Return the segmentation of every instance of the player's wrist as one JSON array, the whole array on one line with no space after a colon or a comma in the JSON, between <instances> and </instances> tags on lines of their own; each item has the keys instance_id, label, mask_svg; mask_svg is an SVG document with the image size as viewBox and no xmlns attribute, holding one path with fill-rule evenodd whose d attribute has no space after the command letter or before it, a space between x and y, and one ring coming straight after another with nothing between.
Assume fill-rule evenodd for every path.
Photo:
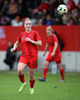
<instances>
[{"instance_id":1,"label":"player's wrist","mask_svg":"<svg viewBox=\"0 0 80 100\"><path fill-rule=\"evenodd\" d=\"M13 49L16 50L18 48L14 46Z\"/></svg>"},{"instance_id":2,"label":"player's wrist","mask_svg":"<svg viewBox=\"0 0 80 100\"><path fill-rule=\"evenodd\" d=\"M34 41L31 41L32 44Z\"/></svg>"},{"instance_id":3,"label":"player's wrist","mask_svg":"<svg viewBox=\"0 0 80 100\"><path fill-rule=\"evenodd\" d=\"M52 52L53 55L55 55L55 52Z\"/></svg>"}]
</instances>

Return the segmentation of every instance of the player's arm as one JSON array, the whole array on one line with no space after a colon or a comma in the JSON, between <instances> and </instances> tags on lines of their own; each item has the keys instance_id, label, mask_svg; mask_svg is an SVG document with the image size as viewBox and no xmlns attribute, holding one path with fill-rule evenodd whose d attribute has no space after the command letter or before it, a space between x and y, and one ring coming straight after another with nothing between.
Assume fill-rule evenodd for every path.
<instances>
[{"instance_id":1,"label":"player's arm","mask_svg":"<svg viewBox=\"0 0 80 100\"><path fill-rule=\"evenodd\" d=\"M35 41L32 40L28 38L26 38L26 41L28 41L34 44L35 45L42 46L42 44L41 40Z\"/></svg>"},{"instance_id":2,"label":"player's arm","mask_svg":"<svg viewBox=\"0 0 80 100\"><path fill-rule=\"evenodd\" d=\"M56 42L53 44L55 45L52 53L51 56L54 56L56 49L57 51L58 43Z\"/></svg>"},{"instance_id":3,"label":"player's arm","mask_svg":"<svg viewBox=\"0 0 80 100\"><path fill-rule=\"evenodd\" d=\"M14 52L17 48L20 43L21 42L16 41L12 49L11 48L11 52Z\"/></svg>"},{"instance_id":4,"label":"player's arm","mask_svg":"<svg viewBox=\"0 0 80 100\"><path fill-rule=\"evenodd\" d=\"M49 43L46 43L45 49L44 52L46 52L49 46Z\"/></svg>"},{"instance_id":5,"label":"player's arm","mask_svg":"<svg viewBox=\"0 0 80 100\"><path fill-rule=\"evenodd\" d=\"M37 40L39 41L32 41L30 42L36 45L41 46L42 46L42 44L41 40Z\"/></svg>"},{"instance_id":6,"label":"player's arm","mask_svg":"<svg viewBox=\"0 0 80 100\"><path fill-rule=\"evenodd\" d=\"M49 43L46 43L45 49L43 55L44 57L49 46Z\"/></svg>"}]
</instances>

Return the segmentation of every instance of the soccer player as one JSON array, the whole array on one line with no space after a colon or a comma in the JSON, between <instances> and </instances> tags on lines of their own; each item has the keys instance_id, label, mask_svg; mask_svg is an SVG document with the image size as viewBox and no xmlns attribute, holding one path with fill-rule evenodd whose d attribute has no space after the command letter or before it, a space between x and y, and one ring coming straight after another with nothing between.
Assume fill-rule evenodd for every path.
<instances>
[{"instance_id":1,"label":"soccer player","mask_svg":"<svg viewBox=\"0 0 80 100\"><path fill-rule=\"evenodd\" d=\"M64 72L61 64L61 54L59 45L58 40L56 36L57 35L55 35L52 33L53 31L51 27L52 26L48 26L46 30L47 34L47 41L43 55L44 57L45 55L47 50L50 45L49 53L47 57L45 62L44 63L43 73L43 77L42 78L38 78L39 81L41 81L45 82L46 81L46 77L48 69L48 66L51 61L55 61L57 64L58 68L59 68L62 79L61 78L60 82L65 82L64 76Z\"/></svg>"},{"instance_id":2,"label":"soccer player","mask_svg":"<svg viewBox=\"0 0 80 100\"><path fill-rule=\"evenodd\" d=\"M28 65L29 69L29 74L30 80L29 78L30 84L30 94L33 94L34 92L35 77L34 76L35 68L39 67L38 66L38 55L36 45L41 46L42 44L41 39L37 31L31 29L32 24L31 26L31 20L28 18L26 18L24 23L25 31L20 34L17 39L17 40L14 45L12 49L11 48L11 52L14 52L20 43L22 43L22 53L20 57L20 59L18 65L18 76L20 80L22 83L21 87L20 87L18 92L21 93L23 90L25 86L26 88L27 82L26 84L23 71Z\"/></svg>"}]
</instances>

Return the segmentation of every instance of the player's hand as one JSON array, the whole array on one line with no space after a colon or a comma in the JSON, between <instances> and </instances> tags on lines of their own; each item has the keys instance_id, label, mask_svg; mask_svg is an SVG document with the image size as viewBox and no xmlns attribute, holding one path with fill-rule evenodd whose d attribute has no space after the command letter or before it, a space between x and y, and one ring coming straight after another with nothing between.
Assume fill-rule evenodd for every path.
<instances>
[{"instance_id":1,"label":"player's hand","mask_svg":"<svg viewBox=\"0 0 80 100\"><path fill-rule=\"evenodd\" d=\"M44 51L43 56L45 56L46 52L45 53Z\"/></svg>"},{"instance_id":2,"label":"player's hand","mask_svg":"<svg viewBox=\"0 0 80 100\"><path fill-rule=\"evenodd\" d=\"M26 38L26 42L27 41L31 42L32 40L28 38Z\"/></svg>"},{"instance_id":3,"label":"player's hand","mask_svg":"<svg viewBox=\"0 0 80 100\"><path fill-rule=\"evenodd\" d=\"M26 38L26 41L32 41L28 38Z\"/></svg>"},{"instance_id":4,"label":"player's hand","mask_svg":"<svg viewBox=\"0 0 80 100\"><path fill-rule=\"evenodd\" d=\"M51 57L55 56L54 55L54 53L51 53Z\"/></svg>"},{"instance_id":5,"label":"player's hand","mask_svg":"<svg viewBox=\"0 0 80 100\"><path fill-rule=\"evenodd\" d=\"M13 48L12 47L11 52L14 52L16 50Z\"/></svg>"},{"instance_id":6,"label":"player's hand","mask_svg":"<svg viewBox=\"0 0 80 100\"><path fill-rule=\"evenodd\" d=\"M31 40L32 39L27 38L26 37L26 41L28 41L32 43L34 42Z\"/></svg>"}]
</instances>

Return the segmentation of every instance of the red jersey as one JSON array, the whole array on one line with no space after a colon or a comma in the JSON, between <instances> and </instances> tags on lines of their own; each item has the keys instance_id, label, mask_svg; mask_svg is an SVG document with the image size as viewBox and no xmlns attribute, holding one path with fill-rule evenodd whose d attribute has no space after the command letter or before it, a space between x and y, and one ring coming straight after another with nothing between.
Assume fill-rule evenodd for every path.
<instances>
[{"instance_id":1,"label":"red jersey","mask_svg":"<svg viewBox=\"0 0 80 100\"><path fill-rule=\"evenodd\" d=\"M19 35L17 39L19 43L20 41L22 44L22 56L26 56L24 57L28 56L32 56L30 57L35 56L37 55L37 49L36 45L35 45L32 43L28 41L26 41L26 38L28 38L34 41L36 41L41 40L41 39L37 31L31 30L29 33L25 32L23 32Z\"/></svg>"},{"instance_id":2,"label":"red jersey","mask_svg":"<svg viewBox=\"0 0 80 100\"><path fill-rule=\"evenodd\" d=\"M57 49L55 53L56 54L60 53L60 49L58 40L56 35L52 34L51 39L48 35L47 37L47 41L46 39L47 43L49 43L49 47L50 45L49 49L50 53L52 53L55 45L54 44L56 41L58 44L58 45Z\"/></svg>"}]
</instances>

